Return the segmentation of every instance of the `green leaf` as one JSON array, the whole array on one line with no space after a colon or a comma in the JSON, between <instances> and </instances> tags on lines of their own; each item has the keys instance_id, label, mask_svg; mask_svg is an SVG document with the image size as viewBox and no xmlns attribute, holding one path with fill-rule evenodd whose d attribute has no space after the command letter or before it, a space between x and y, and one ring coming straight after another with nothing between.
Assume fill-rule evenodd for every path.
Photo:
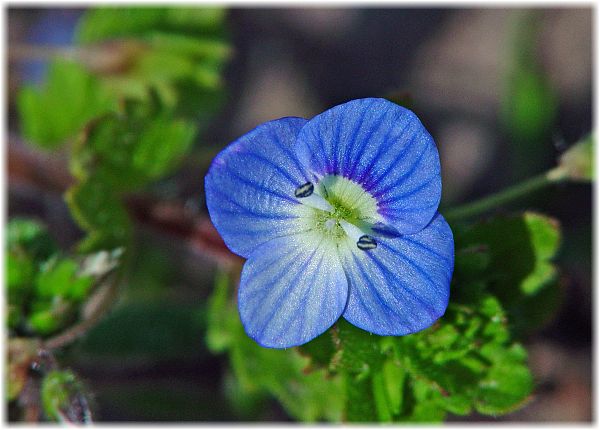
<instances>
[{"instance_id":1,"label":"green leaf","mask_svg":"<svg viewBox=\"0 0 600 430\"><path fill-rule=\"evenodd\" d=\"M345 399L346 397L344 420L352 423L359 422L377 422L378 417L386 413L382 411L378 413L378 410L374 396L371 377L356 378L355 376L350 376L346 378Z\"/></svg>"},{"instance_id":2,"label":"green leaf","mask_svg":"<svg viewBox=\"0 0 600 430\"><path fill-rule=\"evenodd\" d=\"M457 248L483 244L488 247L490 258L489 268L486 272L491 291L498 296L509 313L515 332L519 333L530 330L549 318L557 306L542 306L559 303L556 285L557 272L551 261L560 246L560 229L557 221L541 214L527 212L522 214L509 216L500 216L475 224L469 229L456 237ZM536 304L537 300L545 302Z\"/></svg>"},{"instance_id":3,"label":"green leaf","mask_svg":"<svg viewBox=\"0 0 600 430\"><path fill-rule=\"evenodd\" d=\"M404 386L407 374L400 364L393 360L387 360L384 364L382 370L383 382L385 385L385 392L388 403L388 407L393 415L399 415L403 404L403 400Z\"/></svg>"},{"instance_id":4,"label":"green leaf","mask_svg":"<svg viewBox=\"0 0 600 430\"><path fill-rule=\"evenodd\" d=\"M9 252L5 261L6 275L6 284L8 291L9 304L21 304L30 289L31 283L32 283L35 271L33 263L27 254L19 253Z\"/></svg>"},{"instance_id":5,"label":"green leaf","mask_svg":"<svg viewBox=\"0 0 600 430\"><path fill-rule=\"evenodd\" d=\"M46 264L38 274L35 281L36 293L38 297L49 298L53 298L59 296L75 302L79 302L86 298L89 289L93 283L93 276L79 276L79 264L72 259L66 258L65 259L53 260Z\"/></svg>"},{"instance_id":6,"label":"green leaf","mask_svg":"<svg viewBox=\"0 0 600 430\"><path fill-rule=\"evenodd\" d=\"M90 43L130 36L139 36L152 31L161 30L188 32L194 34L210 34L221 31L224 22L225 10L221 8L184 8L180 7L174 8L140 7L103 7L89 10L80 21L76 33L76 40L81 43Z\"/></svg>"},{"instance_id":7,"label":"green leaf","mask_svg":"<svg viewBox=\"0 0 600 430\"><path fill-rule=\"evenodd\" d=\"M102 181L91 178L69 189L65 196L68 205L72 215L81 228L88 232L87 236L79 245L79 249L83 252L90 252L96 250L121 246L126 243L130 234L130 221L121 201L109 184Z\"/></svg>"},{"instance_id":8,"label":"green leaf","mask_svg":"<svg viewBox=\"0 0 600 430\"><path fill-rule=\"evenodd\" d=\"M168 52L172 54L186 57L190 57L199 60L209 60L218 65L222 62L230 58L232 50L229 44L220 39L199 38L193 36L160 32L152 32L146 39L155 50L161 52Z\"/></svg>"},{"instance_id":9,"label":"green leaf","mask_svg":"<svg viewBox=\"0 0 600 430\"><path fill-rule=\"evenodd\" d=\"M440 407L439 400L440 396L439 392L432 390L429 384L422 380L413 378L410 393L412 408L409 413L403 419L410 422L431 423L437 423L443 421L447 414L444 408Z\"/></svg>"},{"instance_id":10,"label":"green leaf","mask_svg":"<svg viewBox=\"0 0 600 430\"><path fill-rule=\"evenodd\" d=\"M18 97L17 104L21 121L23 135L27 139L43 148L52 149L57 147L78 133L86 123L92 119L117 108L116 101L107 89L82 66L73 62L61 60L56 60L50 64L47 81L43 89L39 89L29 86L22 89Z\"/></svg>"},{"instance_id":11,"label":"green leaf","mask_svg":"<svg viewBox=\"0 0 600 430\"><path fill-rule=\"evenodd\" d=\"M336 324L338 332L337 334L339 346L338 347L337 367L357 376L360 378L366 377L371 372L380 369L383 364L384 357L381 353L380 336L374 335L356 327L348 322L344 319L340 319Z\"/></svg>"},{"instance_id":12,"label":"green leaf","mask_svg":"<svg viewBox=\"0 0 600 430\"><path fill-rule=\"evenodd\" d=\"M105 73L99 69L103 83L121 98L149 103L152 93L156 96L165 110L194 122L197 126L204 126L207 120L220 106L224 98L222 72L224 62L231 57L231 49L224 30L224 10L219 8L133 8L103 8L87 11L80 23L77 40L84 43L108 41L113 39L111 49L104 54L113 62L116 56L125 66Z\"/></svg>"},{"instance_id":13,"label":"green leaf","mask_svg":"<svg viewBox=\"0 0 600 430\"><path fill-rule=\"evenodd\" d=\"M443 418L446 412L465 416L475 407L480 413L499 414L517 408L525 401L533 386L523 384L521 372L512 380L511 374L504 375L501 390L516 384L520 389L511 391L503 405L493 398L498 393L490 388L506 361L498 357L510 357L511 362L519 372L523 369L528 372L526 365L526 355L512 354L520 347L512 342L501 303L488 293L482 292L461 303L451 303L442 319L432 327L408 336L386 339L386 343L392 343L393 357L406 372L407 383L403 396L403 406L397 419L407 421L423 421L432 422Z\"/></svg>"},{"instance_id":14,"label":"green leaf","mask_svg":"<svg viewBox=\"0 0 600 430\"><path fill-rule=\"evenodd\" d=\"M482 275L484 275L490 264L490 255L487 246L483 245L476 245L460 249L455 252L455 265L453 277L456 283L460 285L461 283L480 279Z\"/></svg>"},{"instance_id":15,"label":"green leaf","mask_svg":"<svg viewBox=\"0 0 600 430\"><path fill-rule=\"evenodd\" d=\"M278 350L263 348L247 337L239 323L235 344L230 351L230 360L237 377L247 393L260 392L264 390L278 399L289 414L297 419L308 422L314 422L321 419L336 421L340 420L344 397L342 389L342 379L338 376L327 376L325 370L320 370L308 372L304 371L310 365L309 359L301 356L296 349ZM328 399L327 403L322 401Z\"/></svg>"},{"instance_id":16,"label":"green leaf","mask_svg":"<svg viewBox=\"0 0 600 430\"><path fill-rule=\"evenodd\" d=\"M115 191L132 191L169 173L175 168L192 145L196 132L195 125L182 120L176 120L165 113L149 116L147 111L141 110L124 116L120 115L109 116L91 126L84 139L80 140L74 152L71 168L75 176L84 179L89 175L96 182L102 182L102 186L110 188L113 195Z\"/></svg>"},{"instance_id":17,"label":"green leaf","mask_svg":"<svg viewBox=\"0 0 600 430\"><path fill-rule=\"evenodd\" d=\"M8 222L6 232L7 246L9 250L16 250L18 247L18 252L29 255L35 262L40 262L45 260L58 251L58 247L55 241L49 234L44 224L32 219L22 218L15 217Z\"/></svg>"},{"instance_id":18,"label":"green leaf","mask_svg":"<svg viewBox=\"0 0 600 430\"><path fill-rule=\"evenodd\" d=\"M57 332L60 328L64 326L65 322L64 313L57 314L54 309L43 309L45 310L35 311L30 314L27 319L27 324L29 328L38 334L44 336ZM47 305L51 307L52 303ZM60 308L62 312L64 309Z\"/></svg>"},{"instance_id":19,"label":"green leaf","mask_svg":"<svg viewBox=\"0 0 600 430\"><path fill-rule=\"evenodd\" d=\"M86 391L82 383L72 371L53 370L46 375L42 382L40 393L44 412L49 419L65 423L90 423L92 418Z\"/></svg>"},{"instance_id":20,"label":"green leaf","mask_svg":"<svg viewBox=\"0 0 600 430\"><path fill-rule=\"evenodd\" d=\"M331 331L327 331L309 342L297 348L300 353L307 356L311 359L311 367L329 369L333 358L336 352L336 349Z\"/></svg>"},{"instance_id":21,"label":"green leaf","mask_svg":"<svg viewBox=\"0 0 600 430\"><path fill-rule=\"evenodd\" d=\"M505 414L523 406L533 388L533 378L530 371L524 363L527 355L524 349L519 345L514 345L509 349L491 347L481 352L493 362L492 366L486 377L480 381L477 393L477 401L475 405L478 412L485 414Z\"/></svg>"},{"instance_id":22,"label":"green leaf","mask_svg":"<svg viewBox=\"0 0 600 430\"><path fill-rule=\"evenodd\" d=\"M220 270L215 277L215 289L208 302L207 320L208 327L206 335L206 340L208 348L212 351L217 353L225 351L231 346L235 339L236 328L232 325L233 320L229 315L236 312L235 308L229 301L229 296L230 292L229 287L230 280L226 272Z\"/></svg>"},{"instance_id":23,"label":"green leaf","mask_svg":"<svg viewBox=\"0 0 600 430\"><path fill-rule=\"evenodd\" d=\"M79 22L76 31L75 40L83 44L113 39L126 36L140 35L161 25L164 19L165 12L165 8L147 7L104 7L89 9L83 16Z\"/></svg>"},{"instance_id":24,"label":"green leaf","mask_svg":"<svg viewBox=\"0 0 600 430\"><path fill-rule=\"evenodd\" d=\"M220 32L225 22L226 10L222 8L214 7L199 8L195 7L192 8L179 7L167 9L165 20L167 24L170 28L175 28L198 33Z\"/></svg>"}]
</instances>

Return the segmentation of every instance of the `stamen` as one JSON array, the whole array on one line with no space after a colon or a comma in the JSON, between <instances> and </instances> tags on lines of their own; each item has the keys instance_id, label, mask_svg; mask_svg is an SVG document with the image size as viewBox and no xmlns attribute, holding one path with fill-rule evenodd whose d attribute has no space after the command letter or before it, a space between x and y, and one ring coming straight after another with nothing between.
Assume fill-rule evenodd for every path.
<instances>
[{"instance_id":1,"label":"stamen","mask_svg":"<svg viewBox=\"0 0 600 430\"><path fill-rule=\"evenodd\" d=\"M334 210L330 203L317 193L313 193L306 197L300 199L300 202L305 205L313 208L322 210L328 212L333 212Z\"/></svg>"},{"instance_id":2,"label":"stamen","mask_svg":"<svg viewBox=\"0 0 600 430\"><path fill-rule=\"evenodd\" d=\"M298 198L305 198L310 196L314 191L314 185L310 182L308 182L298 187L295 191L295 196Z\"/></svg>"},{"instance_id":3,"label":"stamen","mask_svg":"<svg viewBox=\"0 0 600 430\"><path fill-rule=\"evenodd\" d=\"M369 250L374 249L377 247L377 243L374 238L368 235L362 235L357 242L357 247L362 250L365 251Z\"/></svg>"},{"instance_id":4,"label":"stamen","mask_svg":"<svg viewBox=\"0 0 600 430\"><path fill-rule=\"evenodd\" d=\"M340 224L344 231L353 241L357 242L360 238L361 237L365 235L365 233L360 228L353 224L348 222L345 220L341 219L340 221L339 219Z\"/></svg>"}]
</instances>

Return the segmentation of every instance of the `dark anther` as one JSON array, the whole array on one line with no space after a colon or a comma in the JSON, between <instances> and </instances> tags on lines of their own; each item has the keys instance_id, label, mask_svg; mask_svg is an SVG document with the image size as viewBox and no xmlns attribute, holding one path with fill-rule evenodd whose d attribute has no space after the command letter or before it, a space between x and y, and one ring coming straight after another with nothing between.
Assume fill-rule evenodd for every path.
<instances>
[{"instance_id":1,"label":"dark anther","mask_svg":"<svg viewBox=\"0 0 600 430\"><path fill-rule=\"evenodd\" d=\"M295 196L298 198L304 198L309 196L313 193L314 189L314 185L310 182L308 182L298 187L295 191Z\"/></svg>"},{"instance_id":2,"label":"dark anther","mask_svg":"<svg viewBox=\"0 0 600 430\"><path fill-rule=\"evenodd\" d=\"M373 249L377 247L377 243L373 237L366 235L362 235L359 239L357 243L357 247L362 250L365 251Z\"/></svg>"}]
</instances>

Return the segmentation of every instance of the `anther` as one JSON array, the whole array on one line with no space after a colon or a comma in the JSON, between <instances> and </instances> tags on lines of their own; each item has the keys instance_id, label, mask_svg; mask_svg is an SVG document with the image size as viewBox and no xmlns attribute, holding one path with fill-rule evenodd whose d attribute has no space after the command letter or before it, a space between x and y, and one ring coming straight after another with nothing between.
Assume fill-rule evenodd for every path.
<instances>
[{"instance_id":1,"label":"anther","mask_svg":"<svg viewBox=\"0 0 600 430\"><path fill-rule=\"evenodd\" d=\"M314 185L310 182L308 182L298 187L295 191L295 196L298 198L304 198L308 197L313 194L314 190Z\"/></svg>"},{"instance_id":2,"label":"anther","mask_svg":"<svg viewBox=\"0 0 600 430\"><path fill-rule=\"evenodd\" d=\"M377 244L374 238L368 235L362 235L357 242L357 247L362 250L365 251L373 249L377 247Z\"/></svg>"}]
</instances>

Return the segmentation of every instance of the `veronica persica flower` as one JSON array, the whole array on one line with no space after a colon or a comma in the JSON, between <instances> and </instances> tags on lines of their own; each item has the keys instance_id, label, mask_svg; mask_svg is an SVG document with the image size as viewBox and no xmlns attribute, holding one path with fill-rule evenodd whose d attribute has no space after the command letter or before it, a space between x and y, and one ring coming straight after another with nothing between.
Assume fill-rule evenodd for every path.
<instances>
[{"instance_id":1,"label":"veronica persica flower","mask_svg":"<svg viewBox=\"0 0 600 430\"><path fill-rule=\"evenodd\" d=\"M356 326L379 335L404 335L427 328L446 311L454 262L453 235L447 223L437 210L441 194L440 161L434 141L416 116L410 111L383 99L370 98L355 100L335 107L309 120L289 117L264 123L232 143L215 158L205 179L207 205L212 221L231 251L247 259L242 271L238 297L239 312L247 334L262 346L284 348L306 343L332 326L340 316Z\"/></svg>"}]
</instances>

